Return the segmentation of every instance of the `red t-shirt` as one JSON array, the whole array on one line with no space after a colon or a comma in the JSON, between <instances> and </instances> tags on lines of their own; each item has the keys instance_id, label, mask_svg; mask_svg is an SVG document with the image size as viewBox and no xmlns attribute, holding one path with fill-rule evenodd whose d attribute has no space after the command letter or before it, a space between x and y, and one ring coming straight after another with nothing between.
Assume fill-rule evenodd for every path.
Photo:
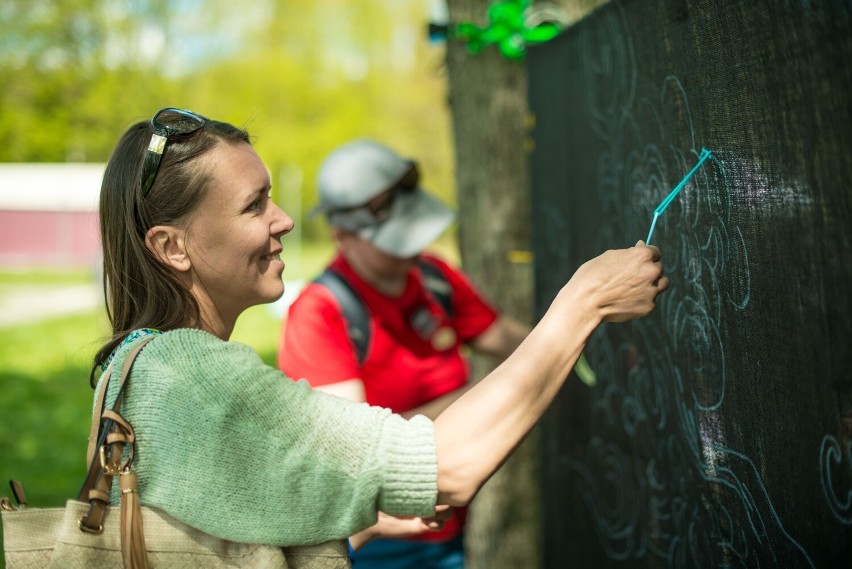
<instances>
[{"instance_id":1,"label":"red t-shirt","mask_svg":"<svg viewBox=\"0 0 852 569\"><path fill-rule=\"evenodd\" d=\"M403 293L398 297L390 297L374 289L356 274L340 255L331 264L353 287L371 315L369 345L363 366L359 366L354 348L346 330L346 323L336 300L326 287L311 282L291 306L285 322L277 364L292 379L306 378L314 387L359 378L363 381L367 403L387 408L397 413L406 412L463 386L468 381L469 369L461 350L463 344L477 337L495 322L498 312L476 290L462 273L434 256L422 255L442 272L452 289L452 310L449 316L425 288L420 267L412 268ZM460 533L466 513L459 508L441 531L424 533L420 539L438 542L451 539ZM425 309L430 316L428 329L435 330L431 337L424 337L411 322L423 322Z\"/></svg>"}]
</instances>

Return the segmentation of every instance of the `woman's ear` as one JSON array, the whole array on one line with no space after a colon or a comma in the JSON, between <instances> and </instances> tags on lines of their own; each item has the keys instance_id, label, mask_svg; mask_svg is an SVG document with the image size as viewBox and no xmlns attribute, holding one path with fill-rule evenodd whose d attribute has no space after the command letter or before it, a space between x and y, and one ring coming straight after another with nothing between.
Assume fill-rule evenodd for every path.
<instances>
[{"instance_id":1,"label":"woman's ear","mask_svg":"<svg viewBox=\"0 0 852 569\"><path fill-rule=\"evenodd\" d=\"M150 228L146 233L145 242L148 249L161 263L178 271L185 272L191 268L191 261L187 253L185 245L185 233L183 229L173 226L161 225Z\"/></svg>"}]
</instances>

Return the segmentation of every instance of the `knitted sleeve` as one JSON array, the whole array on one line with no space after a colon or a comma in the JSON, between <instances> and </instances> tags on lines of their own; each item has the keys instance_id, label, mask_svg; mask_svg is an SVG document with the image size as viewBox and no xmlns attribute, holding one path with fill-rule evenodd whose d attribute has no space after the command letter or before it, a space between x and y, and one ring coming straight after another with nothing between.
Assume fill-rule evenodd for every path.
<instances>
[{"instance_id":1,"label":"knitted sleeve","mask_svg":"<svg viewBox=\"0 0 852 569\"><path fill-rule=\"evenodd\" d=\"M437 462L432 422L421 416L408 421L384 409L356 403L311 389L305 381L293 382L276 369L266 366L250 347L223 341L203 331L184 329L161 334L142 350L133 368L122 410L137 432L137 456L135 462L143 504L163 509L178 519L205 532L234 541L283 545L312 544L346 537L374 523L377 509L396 515L433 515L437 492ZM123 349L116 357L116 366L120 366L129 349ZM107 400L114 400L112 389Z\"/></svg>"}]
</instances>

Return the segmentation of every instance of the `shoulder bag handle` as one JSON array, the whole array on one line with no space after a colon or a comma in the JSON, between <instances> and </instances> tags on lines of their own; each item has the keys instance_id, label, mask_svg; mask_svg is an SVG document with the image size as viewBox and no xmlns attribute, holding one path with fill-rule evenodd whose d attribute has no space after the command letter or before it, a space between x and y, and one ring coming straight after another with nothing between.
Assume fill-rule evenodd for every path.
<instances>
[{"instance_id":1,"label":"shoulder bag handle","mask_svg":"<svg viewBox=\"0 0 852 569\"><path fill-rule=\"evenodd\" d=\"M89 512L79 522L80 530L98 533L102 530L102 524L110 499L110 490L113 477L120 474L120 469L116 466L120 463L125 444L135 444L135 436L131 425L120 416L120 408L123 395L132 366L141 349L155 337L149 336L138 341L127 357L122 368L118 395L111 410L105 412L103 408L111 377L107 376L103 382L93 414L87 461L89 466L86 479L78 495L78 501L87 501L90 505ZM111 369L104 373L111 373Z\"/></svg>"}]
</instances>

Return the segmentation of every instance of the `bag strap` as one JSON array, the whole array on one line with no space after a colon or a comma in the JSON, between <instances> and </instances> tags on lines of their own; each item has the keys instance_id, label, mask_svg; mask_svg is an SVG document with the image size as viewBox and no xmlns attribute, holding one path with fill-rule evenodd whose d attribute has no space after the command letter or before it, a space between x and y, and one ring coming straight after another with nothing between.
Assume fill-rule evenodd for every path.
<instances>
[{"instance_id":1,"label":"bag strap","mask_svg":"<svg viewBox=\"0 0 852 569\"><path fill-rule=\"evenodd\" d=\"M453 289L442 270L432 262L425 258L419 257L417 263L423 275L424 288L429 292L442 308L447 316L452 316L453 311L452 298Z\"/></svg>"},{"instance_id":2,"label":"bag strap","mask_svg":"<svg viewBox=\"0 0 852 569\"><path fill-rule=\"evenodd\" d=\"M362 366L366 360L369 347L371 330L370 326L371 316L365 304L352 285L341 272L329 266L313 282L322 286L329 290L340 306L347 328L347 334L352 342L358 365ZM447 316L451 316L453 311L452 296L453 289L441 269L427 259L420 257L417 262L422 274L425 289L439 305Z\"/></svg>"},{"instance_id":3,"label":"bag strap","mask_svg":"<svg viewBox=\"0 0 852 569\"><path fill-rule=\"evenodd\" d=\"M105 371L103 377L102 388L98 393L97 400L93 411L94 415L91 424L86 460L87 469L91 464L95 454L98 443L98 437L101 419L100 419L104 406L105 396L108 390L109 380L112 369L112 362Z\"/></svg>"},{"instance_id":4,"label":"bag strap","mask_svg":"<svg viewBox=\"0 0 852 569\"><path fill-rule=\"evenodd\" d=\"M117 397L111 409L104 409L104 402L112 376L105 377L93 415L92 433L98 433L95 453L90 440L89 472L77 500L90 502L88 512L77 521L81 531L98 534L103 531L103 522L110 503L110 493L114 477L118 475L121 500L120 518L121 547L125 569L148 569L147 556L142 528L141 507L138 495L136 474L131 468L135 452L135 435L132 425L121 416L120 410L124 392L134 361L145 344L152 340L151 336L138 341L127 357L122 368ZM125 445L131 445L130 457L122 464Z\"/></svg>"},{"instance_id":5,"label":"bag strap","mask_svg":"<svg viewBox=\"0 0 852 569\"><path fill-rule=\"evenodd\" d=\"M363 301L345 277L338 271L332 268L328 268L313 281L330 291L340 306L347 328L347 333L353 346L359 367L365 362L370 339L370 316Z\"/></svg>"},{"instance_id":6,"label":"bag strap","mask_svg":"<svg viewBox=\"0 0 852 569\"><path fill-rule=\"evenodd\" d=\"M103 420L104 404L111 378L112 364L106 371L106 376L102 384L93 413L87 456L88 471L86 480L78 495L78 501L88 501L87 493L95 486L96 479L101 472L100 456L96 455L98 451L104 444L106 436L112 425L111 421L105 424ZM113 408L116 413L120 413L120 406L125 385L136 357L142 349L154 336L150 336L142 339L132 348L122 367L119 389Z\"/></svg>"}]
</instances>

